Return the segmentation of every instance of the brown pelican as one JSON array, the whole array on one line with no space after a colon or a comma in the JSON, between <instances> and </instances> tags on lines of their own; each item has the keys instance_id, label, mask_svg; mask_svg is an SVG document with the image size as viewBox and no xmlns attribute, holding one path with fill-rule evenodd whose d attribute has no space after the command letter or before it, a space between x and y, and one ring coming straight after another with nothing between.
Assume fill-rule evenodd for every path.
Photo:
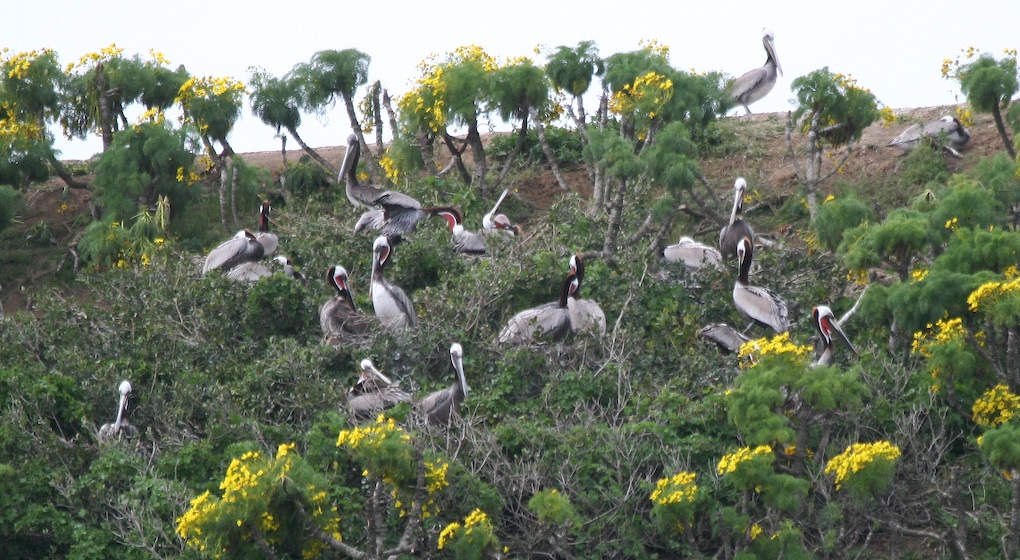
<instances>
[{"instance_id":1,"label":"brown pelican","mask_svg":"<svg viewBox=\"0 0 1020 560\"><path fill-rule=\"evenodd\" d=\"M257 282L260 278L271 276L274 272L269 263L262 261L250 261L239 264L227 271L226 277L243 282L252 283ZM283 267L284 274L289 277L304 283L305 279L303 274L296 271L290 259L284 256L280 255L273 258L273 262L277 263Z\"/></svg>"},{"instance_id":2,"label":"brown pelican","mask_svg":"<svg viewBox=\"0 0 1020 560\"><path fill-rule=\"evenodd\" d=\"M778 333L786 332L789 327L788 313L786 304L781 297L771 290L764 287L749 285L748 276L753 256L753 248L749 237L745 237L737 243L736 253L739 265L739 275L734 285L733 294L734 303L741 316L752 321L744 331L746 332L753 324L758 323L772 328Z\"/></svg>"},{"instance_id":3,"label":"brown pelican","mask_svg":"<svg viewBox=\"0 0 1020 560\"><path fill-rule=\"evenodd\" d=\"M506 343L526 343L536 337L548 337L555 341L562 340L571 329L571 319L568 303L569 296L580 286L576 274L570 271L564 280L558 301L544 304L520 312L513 316L499 334L497 342L501 344Z\"/></svg>"},{"instance_id":4,"label":"brown pelican","mask_svg":"<svg viewBox=\"0 0 1020 560\"><path fill-rule=\"evenodd\" d=\"M684 236L679 239L678 243L666 247L663 251L663 257L670 262L682 262L691 273L703 267L708 266L718 269L722 269L722 256L719 250L707 245L700 243L689 237Z\"/></svg>"},{"instance_id":5,"label":"brown pelican","mask_svg":"<svg viewBox=\"0 0 1020 560\"><path fill-rule=\"evenodd\" d=\"M397 329L417 327L417 318L411 301L401 288L388 282L383 275L383 266L387 262L391 252L390 242L386 236L378 236L375 241L373 247L373 262L370 293L376 315L385 327L391 329Z\"/></svg>"},{"instance_id":6,"label":"brown pelican","mask_svg":"<svg viewBox=\"0 0 1020 560\"><path fill-rule=\"evenodd\" d=\"M265 200L260 204L259 215L259 221L258 228L259 232L256 236L257 241L264 247L264 256L269 256L274 253L278 245L278 237L274 234L270 232L270 226L269 217L271 209L270 200Z\"/></svg>"},{"instance_id":7,"label":"brown pelican","mask_svg":"<svg viewBox=\"0 0 1020 560\"><path fill-rule=\"evenodd\" d=\"M203 275L213 270L220 269L225 271L245 262L259 261L265 254L265 248L258 241L255 235L249 230L239 230L235 236L211 250L205 261L202 272Z\"/></svg>"},{"instance_id":8,"label":"brown pelican","mask_svg":"<svg viewBox=\"0 0 1020 560\"><path fill-rule=\"evenodd\" d=\"M361 313L357 308L348 284L349 280L347 270L342 266L336 265L330 267L327 274L327 281L338 293L321 305L319 309L320 325L324 335L331 343L336 343L343 339L362 336L369 331L369 317Z\"/></svg>"},{"instance_id":9,"label":"brown pelican","mask_svg":"<svg viewBox=\"0 0 1020 560\"><path fill-rule=\"evenodd\" d=\"M499 234L513 237L517 231L516 227L511 224L509 218L503 214L495 214L504 199L508 191L504 190L500 197L490 212L484 216L482 222L483 228L478 232L467 231L463 226L461 213L453 208L445 207L435 208L433 213L445 219L452 234L452 242L456 251L461 253L477 255L487 253L487 238L492 235Z\"/></svg>"},{"instance_id":10,"label":"brown pelican","mask_svg":"<svg viewBox=\"0 0 1020 560\"><path fill-rule=\"evenodd\" d=\"M125 380L119 384L119 391L120 395L116 419L114 423L109 423L103 424L98 433L100 441L107 441L114 438L124 437L129 439L134 438L137 434L137 429L128 422L125 417L127 411L128 399L132 391L132 387L129 381Z\"/></svg>"},{"instance_id":11,"label":"brown pelican","mask_svg":"<svg viewBox=\"0 0 1020 560\"><path fill-rule=\"evenodd\" d=\"M725 323L714 323L706 326L699 330L697 334L699 338L710 340L718 345L720 349L732 353L738 353L742 344L750 340L750 338L731 326Z\"/></svg>"},{"instance_id":12,"label":"brown pelican","mask_svg":"<svg viewBox=\"0 0 1020 560\"><path fill-rule=\"evenodd\" d=\"M734 258L737 242L741 239L748 236L753 244L754 234L752 229L743 218L743 201L747 187L746 180L742 177L738 177L734 183L735 195L729 223L720 230L720 253L726 258Z\"/></svg>"},{"instance_id":13,"label":"brown pelican","mask_svg":"<svg viewBox=\"0 0 1020 560\"><path fill-rule=\"evenodd\" d=\"M451 361L457 378L450 387L431 393L419 401L415 406L422 413L426 415L427 422L431 424L448 425L453 416L467 397L469 389L463 369L463 349L459 343L454 342L450 349Z\"/></svg>"},{"instance_id":14,"label":"brown pelican","mask_svg":"<svg viewBox=\"0 0 1020 560\"><path fill-rule=\"evenodd\" d=\"M916 148L922 138L930 138L955 156L962 157L957 150L962 148L969 142L970 133L957 118L948 115L936 120L910 126L890 142L888 146L898 148L906 152L911 151Z\"/></svg>"},{"instance_id":15,"label":"brown pelican","mask_svg":"<svg viewBox=\"0 0 1020 560\"><path fill-rule=\"evenodd\" d=\"M851 350L855 356L858 352L841 328L830 308L823 305L813 307L812 314L812 318L820 335L822 340L823 350L817 361L811 365L818 366L830 366L835 362L834 353L834 347L832 335L835 332Z\"/></svg>"},{"instance_id":16,"label":"brown pelican","mask_svg":"<svg viewBox=\"0 0 1020 560\"><path fill-rule=\"evenodd\" d=\"M411 395L399 387L399 383L394 383L374 366L370 359L364 359L360 364L362 372L357 382L348 392L348 406L358 419L371 419L384 410L403 402L411 403Z\"/></svg>"},{"instance_id":17,"label":"brown pelican","mask_svg":"<svg viewBox=\"0 0 1020 560\"><path fill-rule=\"evenodd\" d=\"M576 287L571 292L567 304L570 317L571 330L576 333L588 333L597 330L602 336L607 332L607 321L604 313L599 305L594 300L580 298L580 292L585 274L585 264L580 254L574 254L569 261L569 267L572 274L576 276Z\"/></svg>"},{"instance_id":18,"label":"brown pelican","mask_svg":"<svg viewBox=\"0 0 1020 560\"><path fill-rule=\"evenodd\" d=\"M359 184L356 170L360 155L360 143L357 135L351 134L347 140L348 144L338 177L338 181L345 181L346 196L353 205L367 209L366 213L361 216L355 227L355 233L367 228L380 230L381 235L392 236L405 234L414 230L417 223L429 215L432 209L423 209L420 202L405 194L368 184Z\"/></svg>"},{"instance_id":19,"label":"brown pelican","mask_svg":"<svg viewBox=\"0 0 1020 560\"><path fill-rule=\"evenodd\" d=\"M777 75L783 75L781 66L776 55L773 32L767 28L763 28L762 40L767 56L765 64L761 67L749 71L734 80L731 84L729 90L733 99L739 103L750 113L749 105L765 97L773 88L777 80Z\"/></svg>"}]
</instances>

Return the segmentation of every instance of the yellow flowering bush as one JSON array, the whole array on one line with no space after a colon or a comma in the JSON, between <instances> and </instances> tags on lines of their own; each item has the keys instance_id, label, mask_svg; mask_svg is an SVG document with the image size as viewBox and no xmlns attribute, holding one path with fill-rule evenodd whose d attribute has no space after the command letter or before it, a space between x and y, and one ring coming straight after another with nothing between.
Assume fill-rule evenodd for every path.
<instances>
[{"instance_id":1,"label":"yellow flowering bush","mask_svg":"<svg viewBox=\"0 0 1020 560\"><path fill-rule=\"evenodd\" d=\"M788 331L770 338L753 339L741 345L738 355L742 364L755 364L768 356L778 357L789 359L798 364L808 364L813 350L811 346L794 344L790 340Z\"/></svg>"},{"instance_id":2,"label":"yellow flowering bush","mask_svg":"<svg viewBox=\"0 0 1020 560\"><path fill-rule=\"evenodd\" d=\"M660 479L657 483L649 498L653 503L651 515L666 528L684 531L691 521L695 512L695 507L698 496L699 489L696 483L696 472L682 471L675 475Z\"/></svg>"},{"instance_id":3,"label":"yellow flowering bush","mask_svg":"<svg viewBox=\"0 0 1020 560\"><path fill-rule=\"evenodd\" d=\"M947 318L939 320L934 324L927 324L926 330L913 333L912 352L931 359L935 347L962 340L966 333L960 318Z\"/></svg>"},{"instance_id":4,"label":"yellow flowering bush","mask_svg":"<svg viewBox=\"0 0 1020 560\"><path fill-rule=\"evenodd\" d=\"M247 451L232 460L219 487L220 496L208 490L191 501L189 509L177 520L176 532L194 550L218 557L225 555L240 556L254 553L254 543L256 539L271 546L282 544L293 545L304 534L303 519L296 519L291 505L296 500L310 506L306 514L327 533L337 540L342 540L336 506L330 506L325 492L321 490L325 485L294 451L295 444L280 444L275 455L268 455L256 450ZM304 557L315 557L323 548L322 543L312 539L300 543Z\"/></svg>"},{"instance_id":5,"label":"yellow flowering bush","mask_svg":"<svg viewBox=\"0 0 1020 560\"><path fill-rule=\"evenodd\" d=\"M482 558L487 552L498 549L499 541L494 532L494 528L491 521L483 511L476 509L467 516L462 524L458 522L453 522L447 525L440 533L437 545L438 550L451 550L455 558L459 560L472 560Z\"/></svg>"},{"instance_id":6,"label":"yellow flowering bush","mask_svg":"<svg viewBox=\"0 0 1020 560\"><path fill-rule=\"evenodd\" d=\"M365 468L363 475L367 477L378 477L396 487L406 487L413 483L416 477L415 454L410 435L397 425L394 419L379 415L374 423L366 426L361 426L340 432L336 445L349 451Z\"/></svg>"},{"instance_id":7,"label":"yellow flowering bush","mask_svg":"<svg viewBox=\"0 0 1020 560\"><path fill-rule=\"evenodd\" d=\"M651 71L634 79L633 83L624 85L622 89L614 93L610 101L609 109L618 114L640 121L649 121L655 118L673 95L673 82L666 76Z\"/></svg>"},{"instance_id":8,"label":"yellow flowering bush","mask_svg":"<svg viewBox=\"0 0 1020 560\"><path fill-rule=\"evenodd\" d=\"M859 495L870 495L885 488L891 482L895 465L902 452L899 448L886 440L872 443L858 443L848 446L845 451L829 460L824 469L824 473L832 476L837 490L845 486Z\"/></svg>"},{"instance_id":9,"label":"yellow flowering bush","mask_svg":"<svg viewBox=\"0 0 1020 560\"><path fill-rule=\"evenodd\" d=\"M1016 277L1010 280L988 282L980 286L969 295L967 299L969 310L975 312L993 312L999 307L1004 307L1014 311L1020 304L1020 277Z\"/></svg>"},{"instance_id":10,"label":"yellow flowering bush","mask_svg":"<svg viewBox=\"0 0 1020 560\"><path fill-rule=\"evenodd\" d=\"M975 423L985 428L996 427L1010 421L1020 409L1020 396L1012 393L1006 385L1000 384L985 392L983 396L976 400L972 408L972 418Z\"/></svg>"}]
</instances>

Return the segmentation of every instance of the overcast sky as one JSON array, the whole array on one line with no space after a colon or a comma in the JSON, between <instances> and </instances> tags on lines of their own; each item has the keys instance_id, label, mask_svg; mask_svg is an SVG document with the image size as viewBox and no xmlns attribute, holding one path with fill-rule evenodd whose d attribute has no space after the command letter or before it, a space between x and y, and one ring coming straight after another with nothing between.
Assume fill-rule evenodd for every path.
<instances>
[{"instance_id":1,"label":"overcast sky","mask_svg":"<svg viewBox=\"0 0 1020 560\"><path fill-rule=\"evenodd\" d=\"M883 105L896 109L951 104L960 101L954 83L940 78L942 59L956 57L961 49L972 46L1001 58L1004 48L1020 48L1016 0L981 1L964 8L963 3L943 1L914 2L861 0L850 4L805 0L774 2L689 2L644 0L567 2L552 0L471 1L450 3L392 0L372 2L289 0L274 2L107 0L18 0L4 10L6 24L0 45L16 52L41 48L55 49L64 65L114 42L127 56L159 50L175 65L183 63L194 76L230 76L248 83L250 66L262 67L278 77L319 50L355 48L371 56L370 81L380 80L395 98L408 90L418 73L417 65L431 54L444 54L462 45L477 44L499 59L530 55L541 66L546 57L533 54L536 47L576 46L579 41L594 40L602 56L635 50L641 41L655 40L670 47L671 62L677 69L724 72L734 77L765 62L761 28L772 28L783 75L770 95L751 107L756 113L790 110L791 80L822 67L850 75L875 94ZM242 118L229 140L237 152L279 149L273 130L254 117L245 104ZM351 128L340 107L325 120L305 115L300 131L307 142L314 147L341 144ZM58 142L64 158L87 158L100 149L100 140Z\"/></svg>"}]
</instances>

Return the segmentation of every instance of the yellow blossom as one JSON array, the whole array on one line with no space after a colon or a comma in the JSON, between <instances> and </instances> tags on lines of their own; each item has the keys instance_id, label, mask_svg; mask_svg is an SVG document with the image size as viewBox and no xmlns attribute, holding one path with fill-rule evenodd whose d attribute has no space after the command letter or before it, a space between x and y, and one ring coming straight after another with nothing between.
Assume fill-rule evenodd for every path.
<instances>
[{"instance_id":1,"label":"yellow blossom","mask_svg":"<svg viewBox=\"0 0 1020 560\"><path fill-rule=\"evenodd\" d=\"M877 459L882 459L895 462L901 454L900 449L886 440L873 443L859 443L848 446L845 451L829 460L824 469L825 474L833 475L836 489L840 489L845 482L856 473L865 469Z\"/></svg>"},{"instance_id":2,"label":"yellow blossom","mask_svg":"<svg viewBox=\"0 0 1020 560\"><path fill-rule=\"evenodd\" d=\"M1010 421L1020 409L1020 396L1012 393L1006 385L1000 384L985 392L983 396L976 400L972 408L972 418L975 423L986 428L995 427Z\"/></svg>"},{"instance_id":3,"label":"yellow blossom","mask_svg":"<svg viewBox=\"0 0 1020 560\"><path fill-rule=\"evenodd\" d=\"M737 450L722 457L717 466L717 472L720 476L735 472L741 464L758 456L767 456L773 453L772 447L764 444L753 449L749 447L744 447Z\"/></svg>"}]
</instances>

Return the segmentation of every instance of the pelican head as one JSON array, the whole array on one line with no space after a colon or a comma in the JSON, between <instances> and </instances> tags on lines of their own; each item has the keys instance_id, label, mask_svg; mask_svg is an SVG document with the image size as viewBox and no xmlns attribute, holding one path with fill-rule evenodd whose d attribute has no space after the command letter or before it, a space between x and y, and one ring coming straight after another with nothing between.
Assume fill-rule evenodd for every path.
<instances>
[{"instance_id":1,"label":"pelican head","mask_svg":"<svg viewBox=\"0 0 1020 560\"><path fill-rule=\"evenodd\" d=\"M460 343L455 342L451 344L450 353L451 361L456 371L458 377L458 381L465 397L467 396L469 389L463 369L463 365L462 361L463 355L463 349Z\"/></svg>"},{"instance_id":2,"label":"pelican head","mask_svg":"<svg viewBox=\"0 0 1020 560\"><path fill-rule=\"evenodd\" d=\"M490 212L483 216L482 224L484 229L489 230L498 227L493 221L495 215L498 209L508 192L505 188L501 195ZM508 218L506 223L509 223Z\"/></svg>"},{"instance_id":3,"label":"pelican head","mask_svg":"<svg viewBox=\"0 0 1020 560\"><path fill-rule=\"evenodd\" d=\"M391 250L391 246L389 240L386 236L380 236L375 239L373 246L374 255L376 260L380 266L384 264L389 257Z\"/></svg>"},{"instance_id":4,"label":"pelican head","mask_svg":"<svg viewBox=\"0 0 1020 560\"><path fill-rule=\"evenodd\" d=\"M339 265L334 265L328 270L327 280L336 288L342 291L347 289L348 274L345 268Z\"/></svg>"},{"instance_id":5,"label":"pelican head","mask_svg":"<svg viewBox=\"0 0 1020 560\"><path fill-rule=\"evenodd\" d=\"M132 387L129 381L125 380L120 383L119 388L119 392L122 397L127 397L132 391Z\"/></svg>"},{"instance_id":6,"label":"pelican head","mask_svg":"<svg viewBox=\"0 0 1020 560\"><path fill-rule=\"evenodd\" d=\"M762 37L764 48L766 49L768 56L775 65L778 73L781 77L783 75L783 71L777 57L774 44L774 33L769 27L763 28Z\"/></svg>"},{"instance_id":7,"label":"pelican head","mask_svg":"<svg viewBox=\"0 0 1020 560\"><path fill-rule=\"evenodd\" d=\"M812 313L812 317L825 345L830 348L832 344L832 334L836 333L841 340L846 344L856 356L858 352L836 321L835 315L829 307L824 305L820 305L813 308Z\"/></svg>"}]
</instances>

